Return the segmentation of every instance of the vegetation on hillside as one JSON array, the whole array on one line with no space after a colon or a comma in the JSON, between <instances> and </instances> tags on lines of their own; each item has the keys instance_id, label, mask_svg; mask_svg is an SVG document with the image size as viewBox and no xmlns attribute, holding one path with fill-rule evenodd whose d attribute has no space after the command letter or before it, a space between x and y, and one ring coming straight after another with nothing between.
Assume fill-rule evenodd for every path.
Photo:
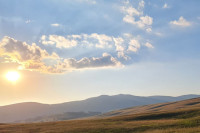
<instances>
[{"instance_id":1,"label":"vegetation on hillside","mask_svg":"<svg viewBox=\"0 0 200 133\"><path fill-rule=\"evenodd\" d=\"M196 108L192 109L185 109L165 112L147 113L129 115L117 116L108 118L100 119L77 120L66 121L56 122L36 123L24 124L0 124L0 132L3 133L34 133L38 132L45 133L97 133L129 133L142 132L146 133L150 132L157 133L165 133L172 132L189 133L200 132L200 108Z\"/></svg>"}]
</instances>

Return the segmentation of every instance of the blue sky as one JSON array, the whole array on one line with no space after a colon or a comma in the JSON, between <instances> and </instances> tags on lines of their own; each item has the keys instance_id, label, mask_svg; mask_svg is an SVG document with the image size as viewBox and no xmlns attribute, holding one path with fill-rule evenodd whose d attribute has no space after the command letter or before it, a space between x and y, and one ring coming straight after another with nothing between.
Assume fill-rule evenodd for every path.
<instances>
[{"instance_id":1,"label":"blue sky","mask_svg":"<svg viewBox=\"0 0 200 133\"><path fill-rule=\"evenodd\" d=\"M196 0L149 0L112 0L108 1L104 0L19 0L0 0L0 71L1 75L0 86L1 84L0 95L1 105L19 102L30 101L34 101L48 103L55 103L83 99L104 94L112 95L121 93L144 96L155 95L170 95L174 96L186 94L200 94L199 87L200 72L199 71L200 63L199 44L200 40L199 36L200 32L200 1ZM15 84L6 81L4 74L11 70L17 70L21 75L21 79Z\"/></svg>"}]
</instances>

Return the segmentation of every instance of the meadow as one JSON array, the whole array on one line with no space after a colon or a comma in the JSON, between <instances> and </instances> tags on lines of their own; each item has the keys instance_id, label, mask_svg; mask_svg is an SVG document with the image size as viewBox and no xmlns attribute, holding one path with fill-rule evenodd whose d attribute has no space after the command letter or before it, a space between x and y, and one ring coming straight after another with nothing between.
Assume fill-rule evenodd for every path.
<instances>
[{"instance_id":1,"label":"meadow","mask_svg":"<svg viewBox=\"0 0 200 133\"><path fill-rule=\"evenodd\" d=\"M129 115L116 116L107 118L88 119L78 120L74 120L54 122L35 123L23 124L0 124L0 132L3 133L14 133L12 132L19 133L147 133L151 132L156 133L174 133L178 132L183 133L189 133L200 132L200 108L195 108L193 109L182 109L174 111L164 111L153 113L145 113Z\"/></svg>"}]
</instances>

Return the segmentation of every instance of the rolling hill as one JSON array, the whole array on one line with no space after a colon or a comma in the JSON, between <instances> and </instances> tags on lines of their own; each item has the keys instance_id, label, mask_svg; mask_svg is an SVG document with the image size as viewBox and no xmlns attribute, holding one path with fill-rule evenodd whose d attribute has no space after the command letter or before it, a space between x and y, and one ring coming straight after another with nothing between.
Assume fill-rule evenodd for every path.
<instances>
[{"instance_id":1,"label":"rolling hill","mask_svg":"<svg viewBox=\"0 0 200 133\"><path fill-rule=\"evenodd\" d=\"M101 112L103 113L108 112L114 110L126 108L136 106L146 105L151 104L168 102L182 100L190 98L198 97L198 95L188 95L176 97L164 96L158 96L142 97L140 96L126 95L121 94L119 95L110 96L104 95L87 99L86 100L69 102L58 104L44 104L31 102L14 104L13 105L1 106L0 109L0 123L6 123L19 121L23 121L29 119L35 119L39 117L43 117L62 114L64 113L75 112ZM68 116L69 119L72 116Z\"/></svg>"},{"instance_id":2,"label":"rolling hill","mask_svg":"<svg viewBox=\"0 0 200 133\"><path fill-rule=\"evenodd\" d=\"M31 123L25 124L0 124L0 133L11 133L13 132L18 133L28 133L32 132L43 133L48 133L52 132L57 133L65 133L63 132L72 133L121 133L147 133L151 132L156 133L167 133L171 132L182 133L189 133L200 132L200 98L195 98L176 102L171 102L159 104L155 104L135 107L113 111L102 115L98 117L89 118L80 120L74 120L54 122Z\"/></svg>"}]
</instances>

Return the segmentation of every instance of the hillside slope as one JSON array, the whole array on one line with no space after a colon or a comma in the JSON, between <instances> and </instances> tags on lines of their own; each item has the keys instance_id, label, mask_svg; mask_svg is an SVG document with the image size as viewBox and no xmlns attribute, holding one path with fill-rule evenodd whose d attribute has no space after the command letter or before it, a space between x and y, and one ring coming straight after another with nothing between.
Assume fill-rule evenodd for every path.
<instances>
[{"instance_id":1,"label":"hillside slope","mask_svg":"<svg viewBox=\"0 0 200 133\"><path fill-rule=\"evenodd\" d=\"M69 102L58 104L43 104L30 102L26 103L22 103L5 106L1 106L0 109L0 123L5 123L12 122L21 121L32 118L51 115L60 114L67 112L106 112L119 109L131 107L158 103L162 103L166 102L182 100L188 98L198 97L198 95L189 95L177 97L161 96L157 96L145 97L129 95L123 95L122 94L118 95L110 96L104 95L87 99L86 100Z\"/></svg>"},{"instance_id":2,"label":"hillside slope","mask_svg":"<svg viewBox=\"0 0 200 133\"><path fill-rule=\"evenodd\" d=\"M153 113L160 112L171 111L183 109L192 109L199 108L200 106L200 98L191 98L193 99L184 100L175 102L161 103L157 104L153 104L141 106L134 107L118 110L113 111L103 114L97 117L111 117L123 115L139 114L144 113Z\"/></svg>"},{"instance_id":3,"label":"hillside slope","mask_svg":"<svg viewBox=\"0 0 200 133\"><path fill-rule=\"evenodd\" d=\"M28 133L32 132L43 133L52 132L57 133L61 133L65 132L70 133L80 133L78 132L85 133L147 133L151 132L156 133L168 133L172 132L181 133L189 133L200 132L200 98L194 98L196 99L191 99L178 102L167 103L151 105L132 108L120 110L114 112L123 112L124 114L110 116L108 117L102 117L90 119L53 122L36 123L22 124L0 124L0 133L11 133L13 132L18 133ZM155 110L152 108L159 108L159 110ZM137 109L138 113L133 112ZM146 112L145 110L146 107Z\"/></svg>"}]
</instances>

